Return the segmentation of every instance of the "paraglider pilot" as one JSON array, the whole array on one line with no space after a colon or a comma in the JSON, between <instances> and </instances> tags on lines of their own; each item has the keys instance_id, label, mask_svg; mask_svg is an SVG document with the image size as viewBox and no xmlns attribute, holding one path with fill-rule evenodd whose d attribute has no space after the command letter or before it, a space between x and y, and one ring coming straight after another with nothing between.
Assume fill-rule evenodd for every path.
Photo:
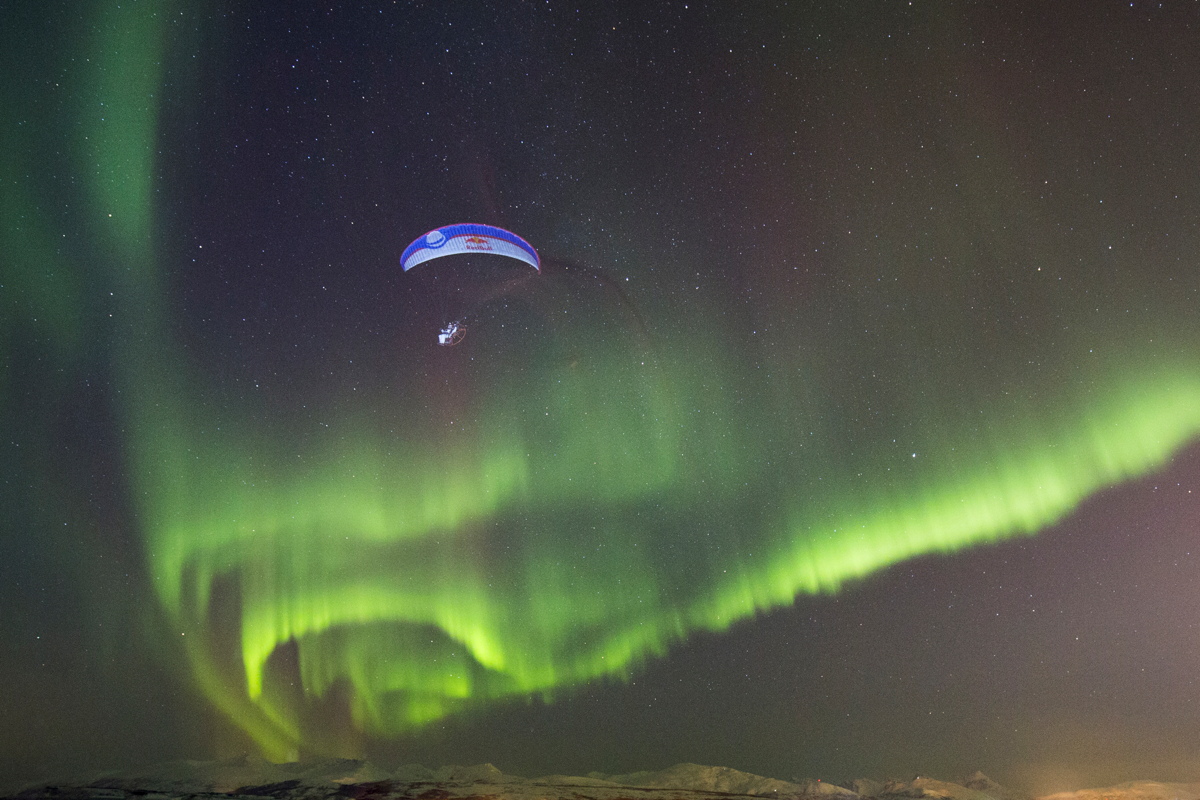
<instances>
[{"instance_id":1,"label":"paraglider pilot","mask_svg":"<svg viewBox=\"0 0 1200 800\"><path fill-rule=\"evenodd\" d=\"M438 345L449 346L454 345L461 341L465 334L465 327L458 321L448 323L438 334Z\"/></svg>"}]
</instances>

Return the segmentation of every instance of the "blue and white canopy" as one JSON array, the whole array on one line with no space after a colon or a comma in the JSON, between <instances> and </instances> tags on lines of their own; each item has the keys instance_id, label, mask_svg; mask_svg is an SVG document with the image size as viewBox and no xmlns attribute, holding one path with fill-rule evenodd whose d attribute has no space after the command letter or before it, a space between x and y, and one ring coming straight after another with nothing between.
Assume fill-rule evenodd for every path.
<instances>
[{"instance_id":1,"label":"blue and white canopy","mask_svg":"<svg viewBox=\"0 0 1200 800\"><path fill-rule=\"evenodd\" d=\"M522 238L504 229L484 224L461 223L444 226L431 231L412 242L404 251L401 257L402 270L407 271L418 265L439 257L458 254L493 254L511 257L523 262L540 272L540 260L534 248Z\"/></svg>"}]
</instances>

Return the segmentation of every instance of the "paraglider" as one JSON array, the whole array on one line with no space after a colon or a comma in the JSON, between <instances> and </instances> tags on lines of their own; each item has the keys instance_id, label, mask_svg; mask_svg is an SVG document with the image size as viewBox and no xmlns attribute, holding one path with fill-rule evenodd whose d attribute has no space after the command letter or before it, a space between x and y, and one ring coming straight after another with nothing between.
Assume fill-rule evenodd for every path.
<instances>
[{"instance_id":1,"label":"paraglider","mask_svg":"<svg viewBox=\"0 0 1200 800\"><path fill-rule=\"evenodd\" d=\"M493 277L494 268L504 264L502 272L508 272L513 260L533 268L537 275L541 270L540 259L533 247L520 236L501 228L485 224L461 223L437 228L416 239L403 252L400 261L403 272L436 259L449 256L458 256L461 263L458 269L465 269L474 280L463 279L471 283L487 283L497 279L502 286L511 281ZM461 310L461 315L447 320L438 335L438 344L446 346L457 344L465 335L467 318L476 308L468 307ZM466 261L461 257L483 256L491 266L483 266L484 262L473 259ZM447 287L439 286L440 296L444 306ZM493 259L500 255L508 259Z\"/></svg>"}]
</instances>

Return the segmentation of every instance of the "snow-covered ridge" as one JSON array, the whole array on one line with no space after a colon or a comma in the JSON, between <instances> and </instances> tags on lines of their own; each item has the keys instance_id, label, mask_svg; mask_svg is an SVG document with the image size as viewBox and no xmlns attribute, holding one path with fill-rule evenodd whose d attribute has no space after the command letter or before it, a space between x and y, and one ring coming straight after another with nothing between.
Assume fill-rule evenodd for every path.
<instances>
[{"instance_id":1,"label":"snow-covered ridge","mask_svg":"<svg viewBox=\"0 0 1200 800\"><path fill-rule=\"evenodd\" d=\"M764 797L797 800L1035 800L1004 788L978 772L958 784L920 776L906 781L856 780L849 788L818 781L789 782L725 768L682 763L664 770L618 774L590 773L585 776L548 775L532 779L506 774L490 764L430 768L407 764L390 771L361 760L329 759L276 765L250 756L221 761L176 761L136 770L31 786L6 796L23 800L222 800L440 800L704 800L727 800ZM1036 800L1200 800L1200 784L1166 784L1147 781L1052 795Z\"/></svg>"},{"instance_id":2,"label":"snow-covered ridge","mask_svg":"<svg viewBox=\"0 0 1200 800\"><path fill-rule=\"evenodd\" d=\"M1038 800L1200 800L1200 783L1163 783L1152 781L1134 781L1107 788L1064 792L1046 796Z\"/></svg>"}]
</instances>

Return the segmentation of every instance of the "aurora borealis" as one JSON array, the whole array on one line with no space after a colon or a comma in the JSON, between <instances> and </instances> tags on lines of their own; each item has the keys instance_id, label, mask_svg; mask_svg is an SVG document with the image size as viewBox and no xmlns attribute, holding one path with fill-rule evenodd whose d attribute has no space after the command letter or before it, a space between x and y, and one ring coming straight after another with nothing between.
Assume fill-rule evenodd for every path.
<instances>
[{"instance_id":1,"label":"aurora borealis","mask_svg":"<svg viewBox=\"0 0 1200 800\"><path fill-rule=\"evenodd\" d=\"M1200 127L1196 8L1111 3L989 8L973 3L763 4L753 12L716 5L397 4L317 10L139 1L0 6L4 66L2 319L5 516L0 678L13 689L1 710L27 732L0 739L9 774L253 750L273 760L328 753L395 760L490 761L511 772L627 771L695 760L785 777L976 769L1032 787L1132 778L1195 779L1200 703L1188 666L1200 652L1200 571L1193 555L1200 516L1200 237L1195 144ZM438 349L431 281L399 271L399 252L425 230L459 220L504 225L535 244L543 274L501 290L453 285L487 299L463 344Z\"/></svg>"}]
</instances>

